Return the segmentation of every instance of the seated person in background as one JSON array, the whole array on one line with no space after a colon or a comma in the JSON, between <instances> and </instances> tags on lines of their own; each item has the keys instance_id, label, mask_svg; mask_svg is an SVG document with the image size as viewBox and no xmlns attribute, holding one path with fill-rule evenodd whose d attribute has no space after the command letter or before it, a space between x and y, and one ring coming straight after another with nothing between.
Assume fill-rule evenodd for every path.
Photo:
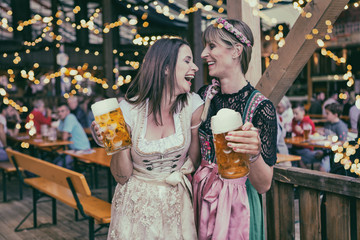
<instances>
[{"instance_id":1,"label":"seated person in background","mask_svg":"<svg viewBox=\"0 0 360 240\"><path fill-rule=\"evenodd\" d=\"M41 125L45 124L46 125L50 126L51 124L52 119L51 118L51 109L47 108L45 108L45 104L43 100L42 99L38 99L33 102L34 108L27 117L26 120L27 123L31 121L33 121L35 129L36 129L36 134L41 135Z\"/></svg>"},{"instance_id":2,"label":"seated person in background","mask_svg":"<svg viewBox=\"0 0 360 240\"><path fill-rule=\"evenodd\" d=\"M288 148L286 144L284 139L286 134L286 132L281 123L279 119L279 115L277 114L277 135L277 152L281 154L289 154ZM281 163L278 163L278 165L287 166L291 166L291 162L285 162Z\"/></svg>"},{"instance_id":3,"label":"seated person in background","mask_svg":"<svg viewBox=\"0 0 360 240\"><path fill-rule=\"evenodd\" d=\"M342 106L342 114L340 115L347 116L349 115L349 111L354 102L349 92L350 91L345 90L341 90L341 96L340 103Z\"/></svg>"},{"instance_id":4,"label":"seated person in background","mask_svg":"<svg viewBox=\"0 0 360 240\"><path fill-rule=\"evenodd\" d=\"M338 136L338 140L342 141L346 141L347 140L348 128L346 124L340 119L340 115L341 115L343 110L341 105L337 103L333 103L326 106L325 107L326 117L327 121L324 126L324 134L320 133L321 134L326 136L330 134L327 133L333 133L337 135Z\"/></svg>"},{"instance_id":5,"label":"seated person in background","mask_svg":"<svg viewBox=\"0 0 360 240\"><path fill-rule=\"evenodd\" d=\"M284 96L279 103L276 108L277 113L279 116L278 122L279 120L285 132L291 132L291 127L293 116L293 112L291 106L290 100L285 96Z\"/></svg>"},{"instance_id":6,"label":"seated person in background","mask_svg":"<svg viewBox=\"0 0 360 240\"><path fill-rule=\"evenodd\" d=\"M329 136L335 135L337 136L339 141L345 141L347 140L348 128L347 124L345 123L339 118L343 111L342 106L338 103L332 103L325 106L325 115L327 122L325 123L324 128L318 131L321 135L328 137ZM322 161L320 170L323 171L329 172L330 170L331 165L330 161L333 161L333 155L331 150L327 150L323 152L325 156Z\"/></svg>"},{"instance_id":7,"label":"seated person in background","mask_svg":"<svg viewBox=\"0 0 360 240\"><path fill-rule=\"evenodd\" d=\"M310 125L311 127L310 134L316 133L315 132L315 126L313 122L310 118L309 116L305 116L305 112L304 105L301 103L296 103L293 107L293 111L294 117L292 121L292 132L297 136L303 136L304 132L304 126L306 125ZM291 149L291 153L297 155L301 156L300 167L307 168L306 164L311 164L317 162L321 163L320 162L323 156L323 152L321 150L315 151L311 148L306 148L292 147Z\"/></svg>"},{"instance_id":8,"label":"seated person in background","mask_svg":"<svg viewBox=\"0 0 360 240\"><path fill-rule=\"evenodd\" d=\"M311 105L308 113L311 114L322 115L322 105L325 98L325 93L323 92L318 92L316 93L316 97L315 99L311 101Z\"/></svg>"},{"instance_id":9,"label":"seated person in background","mask_svg":"<svg viewBox=\"0 0 360 240\"><path fill-rule=\"evenodd\" d=\"M0 161L7 161L9 160L7 154L5 150L7 146L7 139L6 135L7 129L7 124L6 117L5 117L8 106L2 103L0 105Z\"/></svg>"},{"instance_id":10,"label":"seated person in background","mask_svg":"<svg viewBox=\"0 0 360 240\"><path fill-rule=\"evenodd\" d=\"M76 96L72 96L68 98L67 102L72 114L74 114L77 119L80 123L83 128L87 128L89 127L86 113L85 112L79 105L78 99Z\"/></svg>"},{"instance_id":11,"label":"seated person in background","mask_svg":"<svg viewBox=\"0 0 360 240\"><path fill-rule=\"evenodd\" d=\"M61 102L59 105L57 110L60 121L58 129L60 132L61 136L60 136L62 140L68 140L73 142L73 144L69 145L69 148L73 150L90 150L90 143L85 132L83 128L77 119L74 114L71 113L69 108L65 102ZM70 169L74 168L72 166L73 160L70 156L66 155L65 160L65 164L58 161L56 164Z\"/></svg>"},{"instance_id":12,"label":"seated person in background","mask_svg":"<svg viewBox=\"0 0 360 240\"><path fill-rule=\"evenodd\" d=\"M21 120L19 112L13 107L9 105L8 105L6 113L7 127L7 134L11 135L9 136L14 136L18 135L22 120Z\"/></svg>"},{"instance_id":13,"label":"seated person in background","mask_svg":"<svg viewBox=\"0 0 360 240\"><path fill-rule=\"evenodd\" d=\"M338 93L334 91L332 91L331 93L330 91L329 98L323 103L322 110L322 114L325 118L325 106L332 103L338 103Z\"/></svg>"},{"instance_id":14,"label":"seated person in background","mask_svg":"<svg viewBox=\"0 0 360 240\"><path fill-rule=\"evenodd\" d=\"M88 126L92 125L91 124L95 119L91 109L91 105L99 101L104 100L104 98L102 97L97 97L90 99L87 104L87 116Z\"/></svg>"},{"instance_id":15,"label":"seated person in background","mask_svg":"<svg viewBox=\"0 0 360 240\"><path fill-rule=\"evenodd\" d=\"M358 119L360 115L360 100L357 100L355 104L349 109L350 128L353 130L357 130Z\"/></svg>"}]
</instances>

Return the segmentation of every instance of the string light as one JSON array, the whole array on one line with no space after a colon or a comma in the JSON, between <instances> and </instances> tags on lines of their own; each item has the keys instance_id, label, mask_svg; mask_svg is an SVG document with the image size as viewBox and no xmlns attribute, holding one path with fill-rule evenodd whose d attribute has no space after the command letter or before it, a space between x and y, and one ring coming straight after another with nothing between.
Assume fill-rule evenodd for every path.
<instances>
[{"instance_id":1,"label":"string light","mask_svg":"<svg viewBox=\"0 0 360 240\"><path fill-rule=\"evenodd\" d=\"M355 155L358 148L359 148L360 138L356 143L355 145L350 145L349 142L346 142L340 147L332 149L332 150L335 154L334 155L334 161L335 163L339 163L339 162L343 165L345 170L349 170L352 173L354 173L360 176L360 165L358 157L357 159L356 159L352 162L350 159L351 156Z\"/></svg>"},{"instance_id":2,"label":"string light","mask_svg":"<svg viewBox=\"0 0 360 240\"><path fill-rule=\"evenodd\" d=\"M4 88L0 88L0 94L3 98L3 102L4 104L12 106L14 109L21 113L24 112L28 112L28 108L25 106L21 106L18 104L13 100L8 97L9 95Z\"/></svg>"}]
</instances>

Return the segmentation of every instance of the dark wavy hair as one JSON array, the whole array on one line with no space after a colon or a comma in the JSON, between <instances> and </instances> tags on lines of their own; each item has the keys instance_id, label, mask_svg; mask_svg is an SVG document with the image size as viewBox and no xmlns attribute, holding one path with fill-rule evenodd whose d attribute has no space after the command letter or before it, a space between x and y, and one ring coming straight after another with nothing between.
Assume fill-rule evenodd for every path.
<instances>
[{"instance_id":1,"label":"dark wavy hair","mask_svg":"<svg viewBox=\"0 0 360 240\"><path fill-rule=\"evenodd\" d=\"M343 106L341 104L337 103L330 103L332 104L327 104L325 107L325 109L329 111L333 114L337 114L338 116L339 117L340 117L343 111Z\"/></svg>"},{"instance_id":2,"label":"dark wavy hair","mask_svg":"<svg viewBox=\"0 0 360 240\"><path fill-rule=\"evenodd\" d=\"M219 28L212 25L208 26L205 30L203 34L203 41L208 42L220 40L224 42L229 48L234 47L236 43L240 43L243 47L243 51L240 57L240 63L244 76L248 70L250 61L251 61L252 47L254 44L254 38L251 30L249 26L244 22L240 20L228 19L226 20L231 24L245 36L250 42L252 46L248 46L240 41L236 36L228 31L224 28Z\"/></svg>"},{"instance_id":3,"label":"dark wavy hair","mask_svg":"<svg viewBox=\"0 0 360 240\"><path fill-rule=\"evenodd\" d=\"M147 98L149 102L149 109L148 114L153 113L156 125L162 125L162 115L160 106L162 101L163 96L167 97L167 93L170 92L170 100L174 96L176 84L176 69L177 59L180 47L184 45L190 46L186 41L178 38L167 39L158 40L150 47L145 56L142 64L138 73L130 85L126 93L125 98L128 102L138 106L143 107ZM187 103L187 94L185 93L179 95L171 107L170 113L173 114L181 110ZM169 74L165 74L166 70Z\"/></svg>"}]
</instances>

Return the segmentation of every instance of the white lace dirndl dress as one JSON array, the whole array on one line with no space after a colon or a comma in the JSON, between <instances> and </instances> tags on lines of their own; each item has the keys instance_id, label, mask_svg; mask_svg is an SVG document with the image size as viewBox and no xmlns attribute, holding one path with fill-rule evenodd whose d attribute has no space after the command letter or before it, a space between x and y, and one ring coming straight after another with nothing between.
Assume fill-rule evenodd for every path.
<instances>
[{"instance_id":1,"label":"white lace dirndl dress","mask_svg":"<svg viewBox=\"0 0 360 240\"><path fill-rule=\"evenodd\" d=\"M108 239L150 239L185 239L192 240L197 239L191 196L191 184L185 175L194 171L194 167L187 154L191 139L191 115L203 102L197 94L188 94L188 104L179 114L174 114L175 134L159 140L145 140L147 122L148 104L141 109L135 108L124 100L120 104L125 120L131 129L133 146L131 150L131 154L134 166L133 174L125 185L117 184L112 202L111 221L108 235Z\"/></svg>"}]
</instances>

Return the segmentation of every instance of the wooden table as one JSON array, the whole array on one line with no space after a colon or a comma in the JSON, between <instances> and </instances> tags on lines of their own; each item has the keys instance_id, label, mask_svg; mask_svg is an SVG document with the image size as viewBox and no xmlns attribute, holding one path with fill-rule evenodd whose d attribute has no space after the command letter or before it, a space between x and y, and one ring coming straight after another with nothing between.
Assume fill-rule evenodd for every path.
<instances>
[{"instance_id":1,"label":"wooden table","mask_svg":"<svg viewBox=\"0 0 360 240\"><path fill-rule=\"evenodd\" d=\"M57 140L55 141L45 141L41 138L30 138L29 134L23 133L16 136L11 137L10 136L11 140L18 142L25 142L36 147L43 148L57 148L67 146L73 143L72 141Z\"/></svg>"},{"instance_id":2,"label":"wooden table","mask_svg":"<svg viewBox=\"0 0 360 240\"><path fill-rule=\"evenodd\" d=\"M107 155L104 148L92 148L90 153L84 152L86 151L65 150L64 153L69 155L75 158L75 160L84 160L92 164L100 165L101 166L106 167L107 173L107 177L108 197L108 201L111 202L112 196L112 181L113 179L111 174L110 169L111 156Z\"/></svg>"},{"instance_id":3,"label":"wooden table","mask_svg":"<svg viewBox=\"0 0 360 240\"><path fill-rule=\"evenodd\" d=\"M314 140L310 139L305 141L305 140L303 137L299 136L294 136L296 137L286 138L285 139L285 143L287 144L291 144L294 146L307 148L311 147L320 148L330 149L335 145L342 145L342 142L339 141L334 143L330 141L326 140Z\"/></svg>"},{"instance_id":4,"label":"wooden table","mask_svg":"<svg viewBox=\"0 0 360 240\"><path fill-rule=\"evenodd\" d=\"M277 162L275 163L290 162L295 161L299 161L301 160L301 156L286 154L282 154L278 153L277 156Z\"/></svg>"},{"instance_id":5,"label":"wooden table","mask_svg":"<svg viewBox=\"0 0 360 240\"><path fill-rule=\"evenodd\" d=\"M68 145L70 145L74 142L70 141L59 140L53 141L45 141L41 138L30 138L30 136L26 133L22 133L16 136L10 137L9 136L9 140L15 144L13 147L20 150L21 151L22 146L17 146L24 142L28 144L32 147L30 150L31 154L45 160L47 159L51 159L50 162L51 162L56 158L58 154L61 154L63 150L67 149Z\"/></svg>"},{"instance_id":6,"label":"wooden table","mask_svg":"<svg viewBox=\"0 0 360 240\"><path fill-rule=\"evenodd\" d=\"M92 148L90 153L88 153L84 151L66 150L63 152L71 156L89 161L89 162L100 165L106 167L110 167L111 157L112 156L107 155L104 148L99 147L97 148Z\"/></svg>"},{"instance_id":7,"label":"wooden table","mask_svg":"<svg viewBox=\"0 0 360 240\"><path fill-rule=\"evenodd\" d=\"M32 138L30 139L25 141L32 145L36 147L43 148L49 148L52 150L56 150L67 146L73 144L73 143L74 142L65 140L47 141L42 140L44 139L38 138ZM23 141L25 140L21 140Z\"/></svg>"}]
</instances>

